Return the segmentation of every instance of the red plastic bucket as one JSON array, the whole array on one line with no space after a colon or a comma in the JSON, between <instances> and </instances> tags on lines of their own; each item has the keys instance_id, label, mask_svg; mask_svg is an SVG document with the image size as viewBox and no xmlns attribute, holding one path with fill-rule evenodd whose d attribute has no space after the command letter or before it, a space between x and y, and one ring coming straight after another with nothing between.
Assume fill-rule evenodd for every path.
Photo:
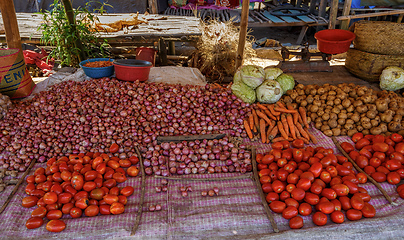
<instances>
[{"instance_id":1,"label":"red plastic bucket","mask_svg":"<svg viewBox=\"0 0 404 240\"><path fill-rule=\"evenodd\" d=\"M140 47L136 49L136 59L141 60L147 61L152 63L153 66L155 66L155 64L156 50L152 48L144 47Z\"/></svg>"},{"instance_id":2,"label":"red plastic bucket","mask_svg":"<svg viewBox=\"0 0 404 240\"><path fill-rule=\"evenodd\" d=\"M118 59L120 60L115 60L113 63L115 71L116 77L117 79L125 81L134 81L138 80L142 82L148 80L150 71L151 66L153 65L148 61L141 60L135 59Z\"/></svg>"},{"instance_id":3,"label":"red plastic bucket","mask_svg":"<svg viewBox=\"0 0 404 240\"><path fill-rule=\"evenodd\" d=\"M340 29L326 29L328 30L323 30L316 33L315 34L314 36L317 40L317 47L320 52L328 54L337 54L347 52L349 48L351 43L355 38L355 34L349 31Z\"/></svg>"}]
</instances>

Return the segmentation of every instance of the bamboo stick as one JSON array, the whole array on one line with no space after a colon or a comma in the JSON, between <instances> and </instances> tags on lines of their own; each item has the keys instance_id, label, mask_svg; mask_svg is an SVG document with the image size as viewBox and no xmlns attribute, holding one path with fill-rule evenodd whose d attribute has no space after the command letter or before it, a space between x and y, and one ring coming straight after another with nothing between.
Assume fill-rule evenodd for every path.
<instances>
[{"instance_id":1,"label":"bamboo stick","mask_svg":"<svg viewBox=\"0 0 404 240\"><path fill-rule=\"evenodd\" d=\"M381 192L389 203L393 205L397 205L397 203L393 202L391 198L387 193L380 185L378 182L377 182L369 175L359 167L356 163L345 151L340 145L338 141L335 137L332 137L332 139L334 143L337 147L340 152L350 161L357 171L358 171L365 174L367 176L368 180L372 182Z\"/></svg>"},{"instance_id":2,"label":"bamboo stick","mask_svg":"<svg viewBox=\"0 0 404 240\"><path fill-rule=\"evenodd\" d=\"M256 150L253 146L252 151L252 156L253 174L254 174L253 177L255 179L255 183L257 188L259 192L260 197L265 210L267 214L267 216L271 223L273 229L275 233L278 233L279 231L278 227L275 221L271 211L269 207L261 187L261 185L258 178L257 164L256 161Z\"/></svg>"},{"instance_id":3,"label":"bamboo stick","mask_svg":"<svg viewBox=\"0 0 404 240\"><path fill-rule=\"evenodd\" d=\"M241 67L243 59L245 44L246 40L248 23L249 7L250 0L244 0L242 3L241 18L240 27L239 42L237 52L236 62L235 66L236 70L240 65Z\"/></svg>"},{"instance_id":4,"label":"bamboo stick","mask_svg":"<svg viewBox=\"0 0 404 240\"><path fill-rule=\"evenodd\" d=\"M141 188L141 195L138 212L136 218L135 223L133 227L131 232L131 236L135 235L136 232L140 223L141 217L142 217L143 207L145 192L145 179L146 179L143 162L142 157L140 153L138 148L135 146L136 153L138 156L140 164L141 180L142 181Z\"/></svg>"},{"instance_id":5,"label":"bamboo stick","mask_svg":"<svg viewBox=\"0 0 404 240\"><path fill-rule=\"evenodd\" d=\"M349 15L352 2L352 0L345 0L343 10L342 15L345 16ZM349 26L350 20L351 19L347 19L342 21L341 20L340 29L347 30Z\"/></svg>"},{"instance_id":6,"label":"bamboo stick","mask_svg":"<svg viewBox=\"0 0 404 240\"><path fill-rule=\"evenodd\" d=\"M192 178L176 177L172 177L160 176L156 175L153 177L160 179L173 180L192 181L218 181L231 180L235 180L251 178L251 174L242 174L240 175L239 175L231 177L227 177L211 178Z\"/></svg>"},{"instance_id":7,"label":"bamboo stick","mask_svg":"<svg viewBox=\"0 0 404 240\"><path fill-rule=\"evenodd\" d=\"M387 11L381 12L369 13L354 15L347 15L341 16L336 19L340 20L347 20L360 18L375 17L380 16L393 15L400 14L404 14L404 9L402 10Z\"/></svg>"},{"instance_id":8,"label":"bamboo stick","mask_svg":"<svg viewBox=\"0 0 404 240\"><path fill-rule=\"evenodd\" d=\"M22 54L23 48L22 50L21 38L19 33L19 29L13 0L0 0L0 9L2 16L4 27L6 37L7 45L8 48L19 48Z\"/></svg>"}]
</instances>

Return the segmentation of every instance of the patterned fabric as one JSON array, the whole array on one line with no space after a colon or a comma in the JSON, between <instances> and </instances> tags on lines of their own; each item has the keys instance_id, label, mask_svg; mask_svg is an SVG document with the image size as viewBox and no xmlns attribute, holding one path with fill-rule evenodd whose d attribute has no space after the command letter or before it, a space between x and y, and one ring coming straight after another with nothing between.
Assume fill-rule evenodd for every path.
<instances>
[{"instance_id":1,"label":"patterned fabric","mask_svg":"<svg viewBox=\"0 0 404 240\"><path fill-rule=\"evenodd\" d=\"M206 4L206 0L188 0L188 3L190 3L200 6L202 6Z\"/></svg>"},{"instance_id":2,"label":"patterned fabric","mask_svg":"<svg viewBox=\"0 0 404 240\"><path fill-rule=\"evenodd\" d=\"M186 5L187 5L187 0L169 0L168 2L170 6L177 7L182 7Z\"/></svg>"}]
</instances>

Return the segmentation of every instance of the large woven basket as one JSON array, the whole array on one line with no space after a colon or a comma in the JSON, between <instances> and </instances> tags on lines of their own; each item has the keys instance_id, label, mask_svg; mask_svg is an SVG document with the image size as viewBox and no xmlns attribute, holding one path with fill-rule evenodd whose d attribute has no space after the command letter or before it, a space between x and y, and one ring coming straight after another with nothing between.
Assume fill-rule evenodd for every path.
<instances>
[{"instance_id":1,"label":"large woven basket","mask_svg":"<svg viewBox=\"0 0 404 240\"><path fill-rule=\"evenodd\" d=\"M404 67L404 55L387 55L375 54L362 51L354 49L349 49L346 57L345 66L349 72L358 77L364 80L371 82L378 82L380 76L383 69L389 66L393 66Z\"/></svg>"},{"instance_id":2,"label":"large woven basket","mask_svg":"<svg viewBox=\"0 0 404 240\"><path fill-rule=\"evenodd\" d=\"M404 24L400 23L389 22L381 21L369 21L363 20L355 23L354 26L354 32L356 37L353 43L355 48L362 51L378 54L391 55L404 55Z\"/></svg>"}]
</instances>

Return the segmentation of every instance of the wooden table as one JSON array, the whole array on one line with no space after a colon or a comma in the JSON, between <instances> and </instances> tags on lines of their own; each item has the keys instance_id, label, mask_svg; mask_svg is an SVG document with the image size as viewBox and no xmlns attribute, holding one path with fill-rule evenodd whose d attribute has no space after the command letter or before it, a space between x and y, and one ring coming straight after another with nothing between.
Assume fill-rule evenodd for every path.
<instances>
[{"instance_id":1,"label":"wooden table","mask_svg":"<svg viewBox=\"0 0 404 240\"><path fill-rule=\"evenodd\" d=\"M167 55L167 51L165 47L169 45L168 52L172 54L175 41L187 42L185 41L194 42L198 41L201 34L199 27L200 20L198 18L190 16L166 16L151 14L145 15L140 13L138 18L147 20L147 23L143 23L132 29L130 27L126 32L122 31L107 33L99 33L98 36L100 40L107 39L109 44L112 46L139 46L144 45L154 46L158 41L161 54ZM17 19L22 43L41 45L41 33L38 29L43 21L43 17L41 14L27 13L17 13ZM111 14L97 15L99 18L101 23L107 23L130 17L130 13L126 14ZM5 34L0 32L0 42L6 42Z\"/></svg>"}]
</instances>

